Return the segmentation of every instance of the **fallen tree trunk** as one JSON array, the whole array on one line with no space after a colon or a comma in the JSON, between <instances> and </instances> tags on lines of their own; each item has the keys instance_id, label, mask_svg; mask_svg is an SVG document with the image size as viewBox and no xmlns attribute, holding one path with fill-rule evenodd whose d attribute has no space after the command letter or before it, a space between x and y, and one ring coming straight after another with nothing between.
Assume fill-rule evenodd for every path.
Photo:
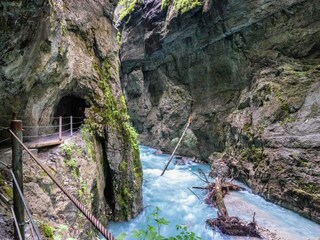
<instances>
[{"instance_id":1,"label":"fallen tree trunk","mask_svg":"<svg viewBox=\"0 0 320 240\"><path fill-rule=\"evenodd\" d=\"M215 181L216 182L210 183L206 181L208 184L207 186L203 187L192 187L195 189L209 190L205 200L205 203L212 205L215 207L216 207L217 197L217 192L223 192L222 193L222 197L223 197L230 191L238 191L243 190L243 188L237 185L232 183L233 182L228 182L224 179L219 180L219 178L216 178ZM216 183L219 183L219 186L216 185ZM220 191L217 191L217 186L219 190Z\"/></svg>"},{"instance_id":2,"label":"fallen tree trunk","mask_svg":"<svg viewBox=\"0 0 320 240\"><path fill-rule=\"evenodd\" d=\"M227 209L224 202L223 198L223 194L221 188L221 182L219 178L217 178L219 177L215 178L215 182L216 200L216 206L218 209L218 211L219 215L225 217L223 218L228 218L228 214Z\"/></svg>"},{"instance_id":3,"label":"fallen tree trunk","mask_svg":"<svg viewBox=\"0 0 320 240\"><path fill-rule=\"evenodd\" d=\"M249 223L242 222L239 218L235 217L229 217L229 215L223 199L225 194L223 193L222 186L223 184L219 178L217 177L214 184L215 188L209 192L209 199L215 202L215 206L217 207L218 211L218 217L214 219L209 219L205 222L215 230L216 227L220 229L222 233L229 235L240 236L248 236L261 238L257 231L256 226L255 217L254 213L253 221Z\"/></svg>"}]
</instances>

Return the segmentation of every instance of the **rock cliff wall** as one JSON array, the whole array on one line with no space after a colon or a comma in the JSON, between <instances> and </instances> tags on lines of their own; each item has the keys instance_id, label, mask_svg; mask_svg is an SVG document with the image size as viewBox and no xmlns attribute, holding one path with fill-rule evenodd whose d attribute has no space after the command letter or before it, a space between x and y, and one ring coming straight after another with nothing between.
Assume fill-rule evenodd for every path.
<instances>
[{"instance_id":1,"label":"rock cliff wall","mask_svg":"<svg viewBox=\"0 0 320 240\"><path fill-rule=\"evenodd\" d=\"M116 220L127 220L137 215L142 207L141 191L142 179L142 172L135 132L130 126L122 93L119 76L118 44L116 40L117 33L112 24L113 13L116 3L107 0L91 1L33 0L35 1L1 1L0 6L1 27L0 42L0 126L7 126L13 113L17 114L25 126L40 126L36 128L25 128L24 136L43 134L41 126L52 125L57 114L72 114L75 108L83 108L78 114L86 117L85 124L92 137L90 141L94 142L95 160L97 166L95 178L98 190L94 203L98 217L104 221L108 218Z\"/></svg>"},{"instance_id":2,"label":"rock cliff wall","mask_svg":"<svg viewBox=\"0 0 320 240\"><path fill-rule=\"evenodd\" d=\"M309 0L247 1L230 0L204 1L203 7L197 7L183 14L177 12L172 5L162 8L160 0L146 0L119 26L122 31L121 62L122 82L128 102L129 113L143 143L161 148L167 151L171 151L189 116L194 116L191 128L180 149L180 153L198 157L206 161L212 159L214 168L222 161L243 181L252 187L254 191L286 207L293 209L314 220L320 221L319 157L320 137L319 121L320 117L319 85L320 69L320 8L316 1Z\"/></svg>"}]
</instances>

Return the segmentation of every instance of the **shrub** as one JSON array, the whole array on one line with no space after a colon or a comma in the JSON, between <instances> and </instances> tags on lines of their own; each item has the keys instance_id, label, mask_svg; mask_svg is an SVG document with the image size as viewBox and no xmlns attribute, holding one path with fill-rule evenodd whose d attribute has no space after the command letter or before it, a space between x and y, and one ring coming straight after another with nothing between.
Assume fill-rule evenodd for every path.
<instances>
[{"instance_id":1,"label":"shrub","mask_svg":"<svg viewBox=\"0 0 320 240\"><path fill-rule=\"evenodd\" d=\"M187 227L183 225L176 225L176 229L179 231L178 235L170 237L167 238L161 235L161 229L162 227L170 224L167 220L159 215L160 211L160 208L156 207L156 209L151 214L152 220L155 224L156 226L150 224L150 217L147 217L147 220L148 224L146 228L147 229L140 229L135 231L131 233L131 238L135 239L154 240L199 240L202 239L193 232L188 231ZM117 240L123 240L127 236L125 233L121 233L117 238Z\"/></svg>"}]
</instances>

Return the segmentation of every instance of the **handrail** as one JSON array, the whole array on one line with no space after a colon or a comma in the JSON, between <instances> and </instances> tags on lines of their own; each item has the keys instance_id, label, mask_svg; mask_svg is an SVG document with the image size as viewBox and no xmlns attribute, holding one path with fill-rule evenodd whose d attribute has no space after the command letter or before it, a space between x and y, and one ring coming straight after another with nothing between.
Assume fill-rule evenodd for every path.
<instances>
[{"instance_id":1,"label":"handrail","mask_svg":"<svg viewBox=\"0 0 320 240\"><path fill-rule=\"evenodd\" d=\"M16 187L18 191L18 193L21 199L26 211L32 226L30 230L34 229L38 238L38 240L42 240L41 235L39 229L37 225L34 221L32 215L30 211L30 208L22 192L14 173L13 174L12 167L1 161L0 160L0 164L6 167L6 170L9 171L12 176L13 180L13 183ZM11 205L10 207L14 220L17 232L17 237L18 235L19 240L23 240L19 226L19 225L13 206ZM7 200L8 204L9 202L11 201Z\"/></svg>"},{"instance_id":2,"label":"handrail","mask_svg":"<svg viewBox=\"0 0 320 240\"><path fill-rule=\"evenodd\" d=\"M46 166L41 163L39 159L37 159L34 155L24 144L10 128L9 131L14 138L15 138L31 157L40 167L51 179L62 191L71 201L85 216L94 226L106 239L111 240L115 240L115 239L109 231L101 224L99 220L94 217L84 206L59 182L47 168Z\"/></svg>"},{"instance_id":3,"label":"handrail","mask_svg":"<svg viewBox=\"0 0 320 240\"><path fill-rule=\"evenodd\" d=\"M44 130L45 129L53 129L50 132L58 127L58 131L54 131L53 133L41 134L37 133L34 135L24 135L22 139L26 139L30 140L35 138L50 137L57 136L61 141L62 139L62 134L64 134L68 132L70 132L71 137L75 131L73 130L78 130L80 125L84 122L84 117L80 117L68 116L64 117L60 116L62 117L53 117L53 119L66 119L71 121L62 125L62 120L59 124L51 125L26 125L22 126L24 130L30 130L34 129L39 131L39 132ZM10 138L7 138L0 140L0 144L3 143L7 142L11 139ZM0 126L0 131L8 130L9 128L8 127ZM73 119L77 119L79 121L74 122ZM69 129L63 131L61 130L66 129L67 126L68 128Z\"/></svg>"},{"instance_id":4,"label":"handrail","mask_svg":"<svg viewBox=\"0 0 320 240\"><path fill-rule=\"evenodd\" d=\"M17 233L19 240L23 240L22 235L21 237L21 233L20 231L18 222L14 211L13 206L10 207L14 220L14 223L17 230Z\"/></svg>"},{"instance_id":5,"label":"handrail","mask_svg":"<svg viewBox=\"0 0 320 240\"><path fill-rule=\"evenodd\" d=\"M33 228L34 229L39 240L42 240L41 235L37 225L36 224L33 219L31 214L30 209L19 186L18 182L15 176L15 175L11 169L10 168L10 172L12 176L13 180L14 183L17 189L24 206L31 223Z\"/></svg>"}]
</instances>

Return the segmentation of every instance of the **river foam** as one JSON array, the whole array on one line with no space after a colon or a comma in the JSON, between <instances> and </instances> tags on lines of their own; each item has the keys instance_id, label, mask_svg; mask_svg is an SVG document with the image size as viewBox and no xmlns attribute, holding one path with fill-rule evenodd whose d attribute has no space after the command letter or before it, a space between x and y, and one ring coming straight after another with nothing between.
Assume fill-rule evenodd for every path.
<instances>
[{"instance_id":1,"label":"river foam","mask_svg":"<svg viewBox=\"0 0 320 240\"><path fill-rule=\"evenodd\" d=\"M192 189L192 187L206 185L196 176L198 168L208 173L210 169L207 165L199 164L177 165L171 164L163 177L159 177L169 156L164 154L159 156L155 154L156 150L145 146L140 146L140 152L143 168L144 175L143 192L143 199L144 211L134 219L128 222L118 223L111 222L108 229L116 236L122 232L129 233L137 229L142 229L146 227L148 223L148 219L157 206L160 208L160 215L170 221L170 225L161 228L161 234L166 237L177 235L175 224L183 224L187 226L189 230L194 232L204 240L214 239L216 240L253 239L226 236L218 232L213 231L207 227L205 223L206 219L216 217L216 210L206 205L203 201L205 195L204 191ZM254 211L256 214L256 220L258 225L268 229L283 239L290 240L317 240L320 236L320 226L313 222L304 218L293 212L266 201L259 196L252 194L248 187L245 191L229 193L225 198L225 202L230 215L239 217L244 220L251 221ZM128 235L127 239L133 239Z\"/></svg>"}]
</instances>

